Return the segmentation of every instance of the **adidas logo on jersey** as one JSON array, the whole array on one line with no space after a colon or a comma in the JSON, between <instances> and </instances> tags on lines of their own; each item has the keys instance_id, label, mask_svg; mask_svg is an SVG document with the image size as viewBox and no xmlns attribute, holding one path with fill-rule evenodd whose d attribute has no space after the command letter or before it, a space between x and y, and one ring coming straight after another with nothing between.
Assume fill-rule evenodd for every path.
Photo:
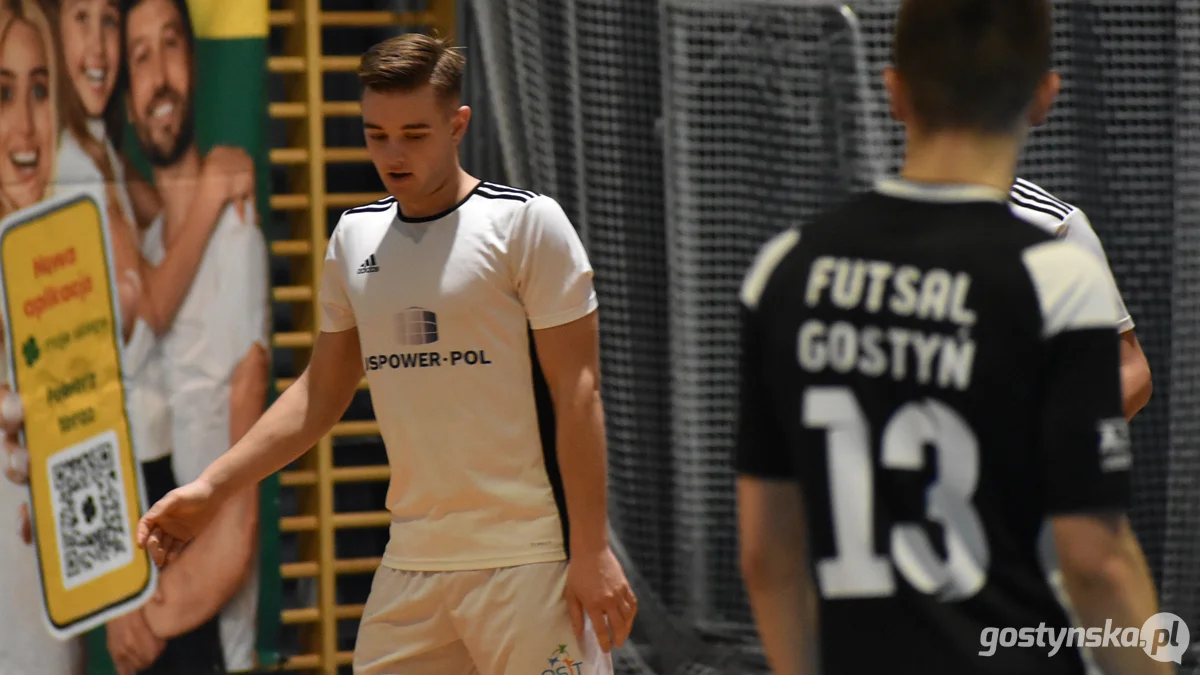
<instances>
[{"instance_id":1,"label":"adidas logo on jersey","mask_svg":"<svg viewBox=\"0 0 1200 675\"><path fill-rule=\"evenodd\" d=\"M362 274L378 272L379 268L376 263L376 256L373 254L367 258L357 270L357 274Z\"/></svg>"}]
</instances>

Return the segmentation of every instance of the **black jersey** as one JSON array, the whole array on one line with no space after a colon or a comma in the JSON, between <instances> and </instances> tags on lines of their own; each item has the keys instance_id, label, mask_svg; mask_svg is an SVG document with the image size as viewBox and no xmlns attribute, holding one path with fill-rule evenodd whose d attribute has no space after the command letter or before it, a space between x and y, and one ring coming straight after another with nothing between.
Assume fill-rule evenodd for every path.
<instances>
[{"instance_id":1,"label":"black jersey","mask_svg":"<svg viewBox=\"0 0 1200 675\"><path fill-rule=\"evenodd\" d=\"M1123 510L1128 506L1131 455L1121 401L1116 305L1100 263L1088 253L1013 215L1002 192L976 187L933 187L892 180L811 222L780 235L764 247L744 283L742 388L737 469L743 476L798 480L805 496L812 577L819 596L821 658L825 674L859 674L886 657L890 673L950 675L1084 673L1079 638L1049 583L1037 547L1045 519L1063 513ZM1015 629L1033 645L987 649L988 630ZM1052 647L1056 633L1071 641Z\"/></svg>"}]
</instances>

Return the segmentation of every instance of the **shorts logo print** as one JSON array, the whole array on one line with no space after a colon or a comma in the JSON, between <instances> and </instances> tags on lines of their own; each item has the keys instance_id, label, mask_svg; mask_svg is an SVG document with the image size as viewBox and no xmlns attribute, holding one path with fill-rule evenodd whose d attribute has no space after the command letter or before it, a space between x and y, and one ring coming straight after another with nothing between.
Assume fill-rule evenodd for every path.
<instances>
[{"instance_id":1,"label":"shorts logo print","mask_svg":"<svg viewBox=\"0 0 1200 675\"><path fill-rule=\"evenodd\" d=\"M548 659L549 664L549 668L543 671L540 675L582 675L583 661L571 659L567 644L559 644Z\"/></svg>"}]
</instances>

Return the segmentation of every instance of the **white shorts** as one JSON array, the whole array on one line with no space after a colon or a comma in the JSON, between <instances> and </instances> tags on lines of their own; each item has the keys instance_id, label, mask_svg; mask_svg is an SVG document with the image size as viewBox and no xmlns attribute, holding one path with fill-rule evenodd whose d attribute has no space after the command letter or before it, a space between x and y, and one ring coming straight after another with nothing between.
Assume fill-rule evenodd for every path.
<instances>
[{"instance_id":1,"label":"white shorts","mask_svg":"<svg viewBox=\"0 0 1200 675\"><path fill-rule=\"evenodd\" d=\"M353 663L354 675L613 675L612 658L603 652L589 621L582 644L575 637L565 600L566 562L555 562L490 570L447 572L409 572L380 567L376 573L359 628Z\"/></svg>"}]
</instances>

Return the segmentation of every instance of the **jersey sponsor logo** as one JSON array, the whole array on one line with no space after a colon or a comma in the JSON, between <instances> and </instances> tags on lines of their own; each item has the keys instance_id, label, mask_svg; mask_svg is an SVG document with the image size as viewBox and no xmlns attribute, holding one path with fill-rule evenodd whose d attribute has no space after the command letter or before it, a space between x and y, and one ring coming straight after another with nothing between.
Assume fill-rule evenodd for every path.
<instances>
[{"instance_id":1,"label":"jersey sponsor logo","mask_svg":"<svg viewBox=\"0 0 1200 675\"><path fill-rule=\"evenodd\" d=\"M570 656L568 645L564 644L559 644L547 659L549 667L542 671L541 675L582 675L583 661L574 659Z\"/></svg>"},{"instance_id":2,"label":"jersey sponsor logo","mask_svg":"<svg viewBox=\"0 0 1200 675\"><path fill-rule=\"evenodd\" d=\"M418 307L410 307L396 316L398 338L400 343L407 346L415 346L435 343L439 340L437 317L437 313Z\"/></svg>"},{"instance_id":3,"label":"jersey sponsor logo","mask_svg":"<svg viewBox=\"0 0 1200 675\"><path fill-rule=\"evenodd\" d=\"M804 302L812 309L826 303L842 311L860 310L880 318L879 324L861 326L845 321L829 323L813 318L801 325L797 339L797 355L801 368L813 373L829 370L843 374L856 371L869 377L889 377L897 381L912 380L919 384L966 390L970 385L976 346L969 334L978 317L966 304L972 279L969 274L937 268L925 270L909 265L897 266L889 262L828 257L820 257L811 266ZM941 325L940 330L922 331L906 327L885 325L889 318L917 319Z\"/></svg>"},{"instance_id":4,"label":"jersey sponsor logo","mask_svg":"<svg viewBox=\"0 0 1200 675\"><path fill-rule=\"evenodd\" d=\"M995 654L998 647L1049 648L1047 656L1053 656L1063 648L1139 647L1151 658L1160 662L1172 661L1179 663L1190 642L1190 632L1185 622L1176 614L1163 612L1155 615L1146 620L1142 626L1121 628L1113 625L1112 619L1106 619L1104 627L1081 628L1048 627L1042 622L1038 627L1006 628L987 627L981 630L979 655L989 657Z\"/></svg>"},{"instance_id":5,"label":"jersey sponsor logo","mask_svg":"<svg viewBox=\"0 0 1200 675\"><path fill-rule=\"evenodd\" d=\"M1099 450L1101 470L1105 472L1124 471L1130 469L1132 462L1132 450L1128 422L1123 418L1113 418L1100 421L1097 427L1099 435Z\"/></svg>"},{"instance_id":6,"label":"jersey sponsor logo","mask_svg":"<svg viewBox=\"0 0 1200 675\"><path fill-rule=\"evenodd\" d=\"M371 371L388 369L435 368L446 366L480 366L493 364L483 349L437 351L380 354L364 357L365 370ZM434 344L440 341L437 313L420 307L410 307L396 315L397 341L403 345L410 347Z\"/></svg>"},{"instance_id":7,"label":"jersey sponsor logo","mask_svg":"<svg viewBox=\"0 0 1200 675\"><path fill-rule=\"evenodd\" d=\"M374 273L379 271L379 268L376 262L376 257L373 253L361 264L357 270L357 274L361 274Z\"/></svg>"},{"instance_id":8,"label":"jersey sponsor logo","mask_svg":"<svg viewBox=\"0 0 1200 675\"><path fill-rule=\"evenodd\" d=\"M446 366L483 366L492 364L484 350L463 350L465 351L397 353L373 355L364 358L364 366L367 371L406 369L413 368L434 368Z\"/></svg>"}]
</instances>

